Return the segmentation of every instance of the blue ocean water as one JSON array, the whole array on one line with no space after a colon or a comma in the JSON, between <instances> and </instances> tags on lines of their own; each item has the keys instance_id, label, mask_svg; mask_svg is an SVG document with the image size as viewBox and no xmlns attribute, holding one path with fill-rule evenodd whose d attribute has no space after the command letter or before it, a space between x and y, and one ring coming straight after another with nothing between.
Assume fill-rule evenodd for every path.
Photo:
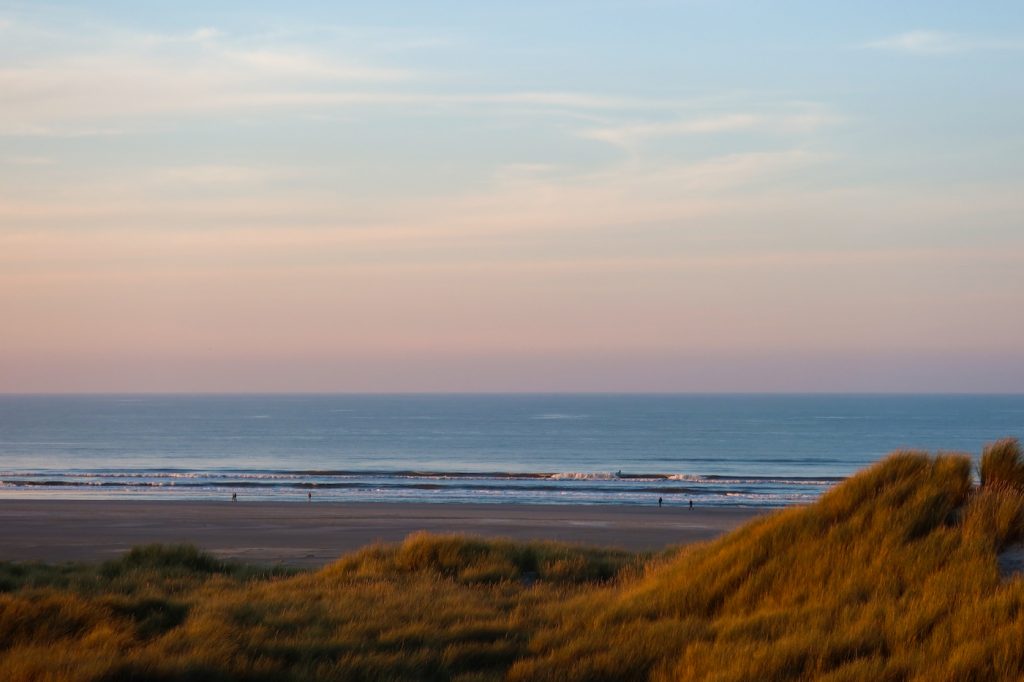
<instances>
[{"instance_id":1,"label":"blue ocean water","mask_svg":"<svg viewBox=\"0 0 1024 682\"><path fill-rule=\"evenodd\" d=\"M0 396L0 497L149 498L227 499L234 492L244 499L304 500L311 491L317 500L409 502L501 502L591 504L649 504L661 496L670 504L777 506L810 501L838 481L896 449L908 448L979 453L985 443L1006 436L1024 437L1024 396L712 395L260 395L211 396L109 395L105 396Z\"/></svg>"}]
</instances>

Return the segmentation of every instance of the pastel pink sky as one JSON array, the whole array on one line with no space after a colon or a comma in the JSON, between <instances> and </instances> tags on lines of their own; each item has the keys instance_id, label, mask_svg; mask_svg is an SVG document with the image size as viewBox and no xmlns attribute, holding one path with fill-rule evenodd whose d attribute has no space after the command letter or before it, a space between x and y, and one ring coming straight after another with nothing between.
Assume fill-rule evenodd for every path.
<instances>
[{"instance_id":1,"label":"pastel pink sky","mask_svg":"<svg viewBox=\"0 0 1024 682\"><path fill-rule=\"evenodd\" d=\"M186 11L187 28L158 17L89 13L58 5L45 12L0 10L0 392L318 391L1024 391L1024 195L1019 88L981 75L1020 65L1022 52L1011 39L932 32L924 50L913 28L887 23L849 27L825 46L779 25L772 39L736 38L751 59L739 63L713 45L701 46L717 79L643 70L646 45L635 45L638 80L610 69L596 81L555 47L565 40L596 59L608 48L584 43L569 25L545 37L554 52L513 52L516 41L498 20L442 30L428 23L384 29L371 18L328 35L291 15L273 19L278 32L253 28L242 8L203 20L200 7ZM656 56L670 73L687 73L667 35ZM633 16L643 26L683 18L649 6ZM814 57L834 56L837 73L802 74ZM793 60L761 73L756 56ZM726 21L704 8L701 22ZM773 52L779 40L800 54ZM88 18L91 33L72 28Z\"/></svg>"}]
</instances>

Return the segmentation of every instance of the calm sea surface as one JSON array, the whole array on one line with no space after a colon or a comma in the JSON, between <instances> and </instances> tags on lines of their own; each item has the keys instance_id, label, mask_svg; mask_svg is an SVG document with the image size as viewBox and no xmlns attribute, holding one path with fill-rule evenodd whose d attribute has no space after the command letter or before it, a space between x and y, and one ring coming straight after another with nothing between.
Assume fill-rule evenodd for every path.
<instances>
[{"instance_id":1,"label":"calm sea surface","mask_svg":"<svg viewBox=\"0 0 1024 682\"><path fill-rule=\"evenodd\" d=\"M1024 396L901 396L518 395L272 396L0 396L0 497L214 499L305 500L310 491L316 500L411 502L478 502L650 504L660 496L669 504L776 506L810 501L838 481L897 448L979 452L984 443L1006 436L1024 437Z\"/></svg>"}]
</instances>

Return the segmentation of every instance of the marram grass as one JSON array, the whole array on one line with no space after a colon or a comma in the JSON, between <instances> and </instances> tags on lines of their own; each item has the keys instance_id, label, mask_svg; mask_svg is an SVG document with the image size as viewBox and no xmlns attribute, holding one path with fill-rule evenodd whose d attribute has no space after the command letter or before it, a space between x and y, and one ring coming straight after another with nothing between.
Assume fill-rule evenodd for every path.
<instances>
[{"instance_id":1,"label":"marram grass","mask_svg":"<svg viewBox=\"0 0 1024 682\"><path fill-rule=\"evenodd\" d=\"M771 514L717 540L654 556L545 543L520 543L417 534L396 546L374 546L352 554L317 572L265 570L222 562L191 547L144 547L100 566L0 564L0 680L587 680L1016 680L1024 678L1024 578L1000 576L996 554L1024 531L1024 463L1016 441L1000 441L984 452L976 487L967 456L898 452L833 489L814 504Z\"/></svg>"}]
</instances>

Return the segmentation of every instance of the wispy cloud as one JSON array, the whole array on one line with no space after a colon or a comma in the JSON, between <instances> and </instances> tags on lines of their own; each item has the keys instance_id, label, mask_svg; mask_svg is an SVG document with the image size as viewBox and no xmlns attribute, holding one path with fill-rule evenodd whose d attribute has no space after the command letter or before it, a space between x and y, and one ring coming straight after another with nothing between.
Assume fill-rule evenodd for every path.
<instances>
[{"instance_id":1,"label":"wispy cloud","mask_svg":"<svg viewBox=\"0 0 1024 682\"><path fill-rule=\"evenodd\" d=\"M360 50L355 29L347 29L345 41L309 41L307 35L291 32L243 35L204 24L190 30L163 33L101 26L71 35L57 28L21 22L9 26L21 39L0 48L0 136L47 137L75 137L116 135L148 130L187 116L221 116L287 112L317 115L359 108L401 108L403 113L461 108L516 115L558 116L599 123L580 135L623 147L663 136L720 133L745 130L797 132L816 128L836 118L817 107L797 107L778 113L736 111L711 115L696 113L684 119L667 119L678 112L708 110L699 103L682 98L552 89L507 90L463 83L451 75L422 70L419 62L400 61L388 50ZM430 36L399 36L430 44ZM15 43L34 46L32 50L16 52Z\"/></svg>"},{"instance_id":2,"label":"wispy cloud","mask_svg":"<svg viewBox=\"0 0 1024 682\"><path fill-rule=\"evenodd\" d=\"M152 118L213 113L245 113L264 110L318 110L347 107L495 107L583 112L594 111L657 110L680 106L678 101L585 92L530 90L517 91L469 90L443 77L401 64L384 64L365 55L339 53L332 43L305 44L298 36L239 36L205 25L190 31L166 34L99 27L91 34L65 41L59 31L41 31L29 24L10 24L10 29L21 34L21 44L52 42L52 50L19 54L0 48L0 135L73 137L116 134L144 127Z\"/></svg>"},{"instance_id":3,"label":"wispy cloud","mask_svg":"<svg viewBox=\"0 0 1024 682\"><path fill-rule=\"evenodd\" d=\"M367 62L358 55L339 54L331 45L313 49L296 41L284 43L229 36L210 26L179 34L165 34L97 28L93 34L63 41L60 32L42 32L29 25L11 24L6 32L23 34L0 48L0 135L80 135L126 127L120 124L147 116L226 110L299 103L316 103L317 97L339 93L354 87L372 87L416 80L421 76L413 69ZM30 42L51 41L52 50L16 53L14 45Z\"/></svg>"},{"instance_id":4,"label":"wispy cloud","mask_svg":"<svg viewBox=\"0 0 1024 682\"><path fill-rule=\"evenodd\" d=\"M313 189L323 183L316 169L255 165L187 165L158 168L129 177L119 175L53 188L45 199L0 193L0 224L59 229L68 224L94 229L114 225L177 231L183 224L198 230L267 227L291 238L301 228L334 231L345 238L409 244L411 239L429 242L521 235L555 235L671 221L683 224L697 216L736 210L735 196L751 188L769 189L783 186L794 171L822 162L822 157L800 150L724 155L690 163L672 162L643 164L621 163L605 168L576 172L546 164L512 164L499 168L486 188L428 197L393 200L383 204L363 197Z\"/></svg>"},{"instance_id":5,"label":"wispy cloud","mask_svg":"<svg viewBox=\"0 0 1024 682\"><path fill-rule=\"evenodd\" d=\"M195 30L191 35L192 40L202 41L215 39L221 37L222 33L218 29L211 27L202 27Z\"/></svg>"},{"instance_id":6,"label":"wispy cloud","mask_svg":"<svg viewBox=\"0 0 1024 682\"><path fill-rule=\"evenodd\" d=\"M602 141L623 148L630 149L648 140L669 137L695 135L708 135L752 131L791 134L808 133L827 125L838 123L843 119L817 106L806 106L797 111L786 113L726 113L715 115L653 122L629 123L585 129L579 133L581 137Z\"/></svg>"},{"instance_id":7,"label":"wispy cloud","mask_svg":"<svg viewBox=\"0 0 1024 682\"><path fill-rule=\"evenodd\" d=\"M580 132L581 137L597 140L624 147L643 140L660 137L710 133L728 132L751 129L757 122L759 117L749 114L725 114L720 116L649 123L636 123L589 129Z\"/></svg>"},{"instance_id":8,"label":"wispy cloud","mask_svg":"<svg viewBox=\"0 0 1024 682\"><path fill-rule=\"evenodd\" d=\"M935 55L982 50L1024 50L1024 40L1010 40L986 38L935 30L913 30L865 43L861 47L871 49L891 51L919 55Z\"/></svg>"}]
</instances>

